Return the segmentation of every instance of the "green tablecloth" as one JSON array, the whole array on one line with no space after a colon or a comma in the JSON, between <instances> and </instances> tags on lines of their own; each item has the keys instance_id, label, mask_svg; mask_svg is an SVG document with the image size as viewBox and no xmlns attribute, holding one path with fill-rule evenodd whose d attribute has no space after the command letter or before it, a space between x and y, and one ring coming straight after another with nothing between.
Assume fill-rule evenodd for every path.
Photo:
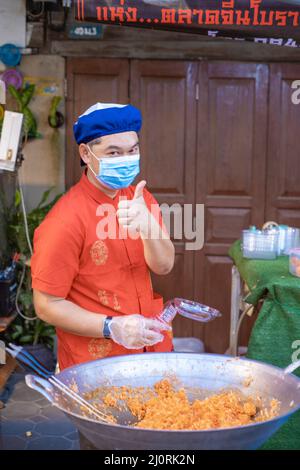
<instances>
[{"instance_id":1,"label":"green tablecloth","mask_svg":"<svg viewBox=\"0 0 300 470\"><path fill-rule=\"evenodd\" d=\"M288 256L279 257L275 260L252 260L243 258L240 241L236 241L231 247L229 253L239 271L241 277L248 285L250 292L246 299L248 303L255 305L262 297L264 300L251 334L248 349L247 357L275 365L284 368L292 362L292 355L299 351L300 329L300 279L289 274ZM264 445L263 449L300 449L300 412L298 412ZM300 376L299 368L296 374ZM300 351L297 358L300 359Z\"/></svg>"}]
</instances>

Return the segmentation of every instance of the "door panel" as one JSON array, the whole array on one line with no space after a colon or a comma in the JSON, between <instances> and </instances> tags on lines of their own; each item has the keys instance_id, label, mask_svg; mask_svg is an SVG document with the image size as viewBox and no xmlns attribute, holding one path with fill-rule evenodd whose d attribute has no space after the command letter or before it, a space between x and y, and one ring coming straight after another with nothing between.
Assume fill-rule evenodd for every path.
<instances>
[{"instance_id":1,"label":"door panel","mask_svg":"<svg viewBox=\"0 0 300 470\"><path fill-rule=\"evenodd\" d=\"M131 102L142 110L143 118L143 129L141 133L141 153L142 157L141 172L141 178L146 179L148 188L160 203L175 204L193 204L195 195L195 164L196 96L197 63L175 61L143 61L133 60L131 66L131 80L130 90ZM193 298L194 284L193 273L194 253L185 250L184 241L175 240L176 258L174 270L167 276L153 276L153 287L164 296L165 300L178 296L189 298ZM193 323L177 317L175 324L175 335L189 336L193 334Z\"/></svg>"},{"instance_id":2,"label":"door panel","mask_svg":"<svg viewBox=\"0 0 300 470\"><path fill-rule=\"evenodd\" d=\"M80 114L90 106L97 102L128 103L128 94L129 64L128 60L124 59L74 58L67 60L67 81L68 85L67 108L67 114L68 118L67 129L66 168L66 187L68 188L77 182L80 178L82 170L80 166L77 146L73 136L73 131L72 126Z\"/></svg>"},{"instance_id":3,"label":"door panel","mask_svg":"<svg viewBox=\"0 0 300 470\"><path fill-rule=\"evenodd\" d=\"M196 203L205 203L205 245L203 250L195 253L195 298L217 308L223 313L223 317L205 326L204 337L207 350L220 353L225 351L228 345L230 318L231 261L227 255L229 247L241 234L241 230L251 224L260 225L264 222L264 206L266 147L268 68L264 65L228 62L201 62L199 66L199 86L200 92L198 106L197 172Z\"/></svg>"},{"instance_id":4,"label":"door panel","mask_svg":"<svg viewBox=\"0 0 300 470\"><path fill-rule=\"evenodd\" d=\"M205 347L207 352L214 352L221 353L225 352L228 347L229 339L229 321L230 303L231 281L231 270L232 264L230 258L226 256L205 254L202 258L203 262L202 268L204 271L202 288L204 293L199 300L208 305L215 307L222 313L222 317L215 320L204 327L204 337Z\"/></svg>"},{"instance_id":5,"label":"door panel","mask_svg":"<svg viewBox=\"0 0 300 470\"><path fill-rule=\"evenodd\" d=\"M214 207L208 207L206 214L206 241L207 245L212 244L230 244L232 241L232 233L241 233L241 231L251 223L251 210L242 208ZM226 223L223 222L225 217Z\"/></svg>"},{"instance_id":6,"label":"door panel","mask_svg":"<svg viewBox=\"0 0 300 470\"><path fill-rule=\"evenodd\" d=\"M270 98L268 148L268 174L267 185L266 218L269 220L274 220L280 223L300 227L300 183L299 142L300 114L300 105L293 104L292 99L292 90L291 85L294 80L298 80L300 76L300 64L270 64Z\"/></svg>"}]
</instances>

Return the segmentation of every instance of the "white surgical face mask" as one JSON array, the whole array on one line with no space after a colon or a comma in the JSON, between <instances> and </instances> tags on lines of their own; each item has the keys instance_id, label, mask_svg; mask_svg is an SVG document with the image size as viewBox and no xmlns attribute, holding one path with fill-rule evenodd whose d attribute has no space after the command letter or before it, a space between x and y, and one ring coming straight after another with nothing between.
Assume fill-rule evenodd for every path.
<instances>
[{"instance_id":1,"label":"white surgical face mask","mask_svg":"<svg viewBox=\"0 0 300 470\"><path fill-rule=\"evenodd\" d=\"M109 157L105 158L97 157L88 146L90 152L96 160L100 162L98 173L96 173L90 165L89 168L95 176L99 182L112 189L119 189L128 187L133 181L140 171L140 167L139 163L140 159L140 154L126 155L119 157Z\"/></svg>"}]
</instances>

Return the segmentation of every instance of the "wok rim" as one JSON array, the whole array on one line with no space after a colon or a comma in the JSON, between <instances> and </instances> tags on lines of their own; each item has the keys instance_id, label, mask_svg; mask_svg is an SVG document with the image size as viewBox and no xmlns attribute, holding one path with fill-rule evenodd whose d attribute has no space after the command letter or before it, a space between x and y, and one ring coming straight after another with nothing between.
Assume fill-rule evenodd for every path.
<instances>
[{"instance_id":1,"label":"wok rim","mask_svg":"<svg viewBox=\"0 0 300 470\"><path fill-rule=\"evenodd\" d=\"M261 425L275 423L280 420L286 420L295 413L300 410L300 402L295 408L290 411L267 420L240 426L225 427L213 429L193 430L171 430L147 428L141 428L129 425L103 423L98 420L81 416L76 413L66 410L55 403L51 403L66 414L87 422L97 424L104 427L115 428L133 431L169 433L207 433L248 429ZM203 353L177 352L176 355L180 355L199 356L223 358L228 361L240 361L254 363L277 371L283 373L284 369L261 361L241 357L209 353ZM113 359L116 359L121 357L132 358L138 356L140 358L141 354L130 354L126 355L114 356L94 360L68 367L55 376L58 377L66 371L68 371L75 367L80 369L92 363L101 361L109 362ZM146 357L153 356L170 354L171 353L155 352L146 353ZM291 373L286 376L295 381L300 385L300 378Z\"/></svg>"}]
</instances>

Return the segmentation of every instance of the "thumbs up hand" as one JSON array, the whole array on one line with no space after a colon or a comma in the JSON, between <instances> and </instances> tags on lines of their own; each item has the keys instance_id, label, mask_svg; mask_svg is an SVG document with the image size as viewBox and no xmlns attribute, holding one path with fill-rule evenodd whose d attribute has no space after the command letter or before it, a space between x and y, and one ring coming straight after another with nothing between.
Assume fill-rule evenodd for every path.
<instances>
[{"instance_id":1,"label":"thumbs up hand","mask_svg":"<svg viewBox=\"0 0 300 470\"><path fill-rule=\"evenodd\" d=\"M146 181L145 180L141 180L137 185L135 189L134 196L132 200L133 201L137 201L145 203L143 196L143 190L146 185Z\"/></svg>"},{"instance_id":2,"label":"thumbs up hand","mask_svg":"<svg viewBox=\"0 0 300 470\"><path fill-rule=\"evenodd\" d=\"M146 181L143 180L137 184L134 195L132 200L121 200L118 205L117 215L119 222L122 227L126 229L132 234L138 233L142 236L147 237L149 232L151 215L148 209L143 196L143 190L146 185Z\"/></svg>"}]
</instances>

